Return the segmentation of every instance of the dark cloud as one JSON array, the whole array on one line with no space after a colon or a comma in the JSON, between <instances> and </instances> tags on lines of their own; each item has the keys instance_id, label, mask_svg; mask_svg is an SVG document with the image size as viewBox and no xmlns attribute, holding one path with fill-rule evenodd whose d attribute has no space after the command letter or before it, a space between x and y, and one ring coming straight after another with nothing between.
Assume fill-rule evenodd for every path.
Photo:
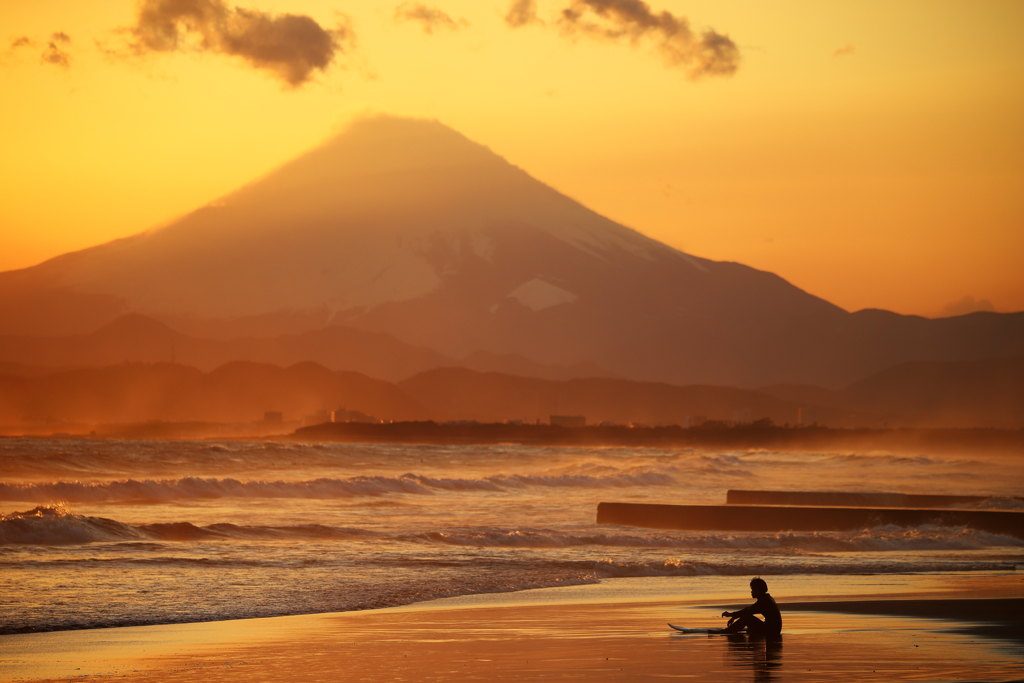
<instances>
[{"instance_id":1,"label":"dark cloud","mask_svg":"<svg viewBox=\"0 0 1024 683\"><path fill-rule=\"evenodd\" d=\"M416 21L422 25L424 32L431 34L437 29L448 29L455 30L468 24L465 20L457 21L441 10L421 4L404 3L395 9L395 19L401 21Z\"/></svg>"},{"instance_id":2,"label":"dark cloud","mask_svg":"<svg viewBox=\"0 0 1024 683\"><path fill-rule=\"evenodd\" d=\"M854 45L849 43L837 49L833 53L833 57L837 57L853 55L856 49Z\"/></svg>"},{"instance_id":3,"label":"dark cloud","mask_svg":"<svg viewBox=\"0 0 1024 683\"><path fill-rule=\"evenodd\" d=\"M47 47L41 58L43 64L49 64L66 68L70 67L70 55L60 46L69 44L71 40L67 34L62 32L56 32L51 35L51 40L48 42Z\"/></svg>"},{"instance_id":4,"label":"dark cloud","mask_svg":"<svg viewBox=\"0 0 1024 683\"><path fill-rule=\"evenodd\" d=\"M222 0L141 0L136 23L130 30L135 52L170 52L194 48L243 58L256 68L272 72L291 86L298 86L308 81L316 70L324 71L354 38L346 25L327 30L307 15L275 14L226 5Z\"/></svg>"},{"instance_id":5,"label":"dark cloud","mask_svg":"<svg viewBox=\"0 0 1024 683\"><path fill-rule=\"evenodd\" d=\"M515 27L519 27L535 23L543 23L537 16L535 0L514 0L505 17L505 22L510 26Z\"/></svg>"},{"instance_id":6,"label":"dark cloud","mask_svg":"<svg viewBox=\"0 0 1024 683\"><path fill-rule=\"evenodd\" d=\"M691 28L688 20L665 11L655 12L642 0L572 0L571 5L561 11L560 25L568 34L583 34L614 41L627 40L635 44L646 39L653 41L669 65L684 68L691 80L706 76L729 76L737 70L740 57L738 48L728 36L709 30L697 34Z\"/></svg>"},{"instance_id":7,"label":"dark cloud","mask_svg":"<svg viewBox=\"0 0 1024 683\"><path fill-rule=\"evenodd\" d=\"M986 311L990 312L995 311L995 307L989 300L985 299L978 300L969 295L957 301L947 304L943 309L941 313L941 317L949 317L963 315L980 311Z\"/></svg>"},{"instance_id":8,"label":"dark cloud","mask_svg":"<svg viewBox=\"0 0 1024 683\"><path fill-rule=\"evenodd\" d=\"M21 36L11 41L8 55L22 48L37 48L41 45L46 46L39 58L41 64L58 66L64 68L71 67L71 56L64 48L72 42L69 35L63 32L53 32L49 39L38 41L28 36Z\"/></svg>"}]
</instances>

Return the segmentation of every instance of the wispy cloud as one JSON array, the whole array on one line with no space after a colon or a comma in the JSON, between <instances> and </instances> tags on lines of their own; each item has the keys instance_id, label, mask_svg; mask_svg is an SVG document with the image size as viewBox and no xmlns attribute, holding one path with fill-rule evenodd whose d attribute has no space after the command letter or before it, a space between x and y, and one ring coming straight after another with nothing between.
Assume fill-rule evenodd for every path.
<instances>
[{"instance_id":1,"label":"wispy cloud","mask_svg":"<svg viewBox=\"0 0 1024 683\"><path fill-rule=\"evenodd\" d=\"M406 2L395 9L395 19L399 21L411 21L420 23L425 33L430 34L439 29L456 30L469 24L466 20L456 20L442 10L417 3L410 3Z\"/></svg>"},{"instance_id":2,"label":"wispy cloud","mask_svg":"<svg viewBox=\"0 0 1024 683\"><path fill-rule=\"evenodd\" d=\"M43 63L50 64L66 68L70 67L70 55L65 51L64 46L70 44L71 40L69 36L63 32L55 32L52 35L42 56Z\"/></svg>"},{"instance_id":3,"label":"wispy cloud","mask_svg":"<svg viewBox=\"0 0 1024 683\"><path fill-rule=\"evenodd\" d=\"M536 7L536 0L514 0L505 17L505 21L509 26L518 27L536 23L544 23L538 18Z\"/></svg>"},{"instance_id":4,"label":"wispy cloud","mask_svg":"<svg viewBox=\"0 0 1024 683\"><path fill-rule=\"evenodd\" d=\"M691 28L687 18L674 15L667 11L653 11L643 0L572 0L571 4L561 11L559 23L565 33L572 35L585 35L612 41L628 41L635 46L646 40L652 41L668 65L685 69L689 78L696 79L706 76L730 76L737 70L740 59L739 49L729 37L710 29L697 33Z\"/></svg>"},{"instance_id":5,"label":"wispy cloud","mask_svg":"<svg viewBox=\"0 0 1024 683\"><path fill-rule=\"evenodd\" d=\"M941 317L949 317L963 315L980 311L985 311L990 312L995 311L994 305L988 299L976 299L972 295L968 295L957 301L951 302L944 306L941 312Z\"/></svg>"},{"instance_id":6,"label":"wispy cloud","mask_svg":"<svg viewBox=\"0 0 1024 683\"><path fill-rule=\"evenodd\" d=\"M40 41L27 36L20 36L11 41L8 54L13 55L25 49L36 49L41 45L45 46L38 62L45 65L52 65L64 68L69 68L71 64L71 57L66 48L71 42L70 36L62 31L52 32L49 38Z\"/></svg>"},{"instance_id":7,"label":"wispy cloud","mask_svg":"<svg viewBox=\"0 0 1024 683\"><path fill-rule=\"evenodd\" d=\"M855 54L856 49L853 44L848 43L837 49L833 52L833 57L837 57L848 56Z\"/></svg>"},{"instance_id":8,"label":"wispy cloud","mask_svg":"<svg viewBox=\"0 0 1024 683\"><path fill-rule=\"evenodd\" d=\"M343 24L331 29L325 28L309 16L288 13L275 14L239 7L230 7L221 0L141 0L135 25L129 28L134 52L172 52L194 49L240 57L255 68L271 72L290 86L297 87L309 81L315 72L326 70L354 39L351 29Z\"/></svg>"}]
</instances>

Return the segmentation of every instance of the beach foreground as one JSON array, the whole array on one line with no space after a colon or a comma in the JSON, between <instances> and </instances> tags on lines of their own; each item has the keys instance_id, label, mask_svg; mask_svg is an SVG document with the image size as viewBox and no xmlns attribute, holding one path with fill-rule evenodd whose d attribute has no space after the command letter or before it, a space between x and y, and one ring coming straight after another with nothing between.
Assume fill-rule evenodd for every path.
<instances>
[{"instance_id":1,"label":"beach foreground","mask_svg":"<svg viewBox=\"0 0 1024 683\"><path fill-rule=\"evenodd\" d=\"M673 633L666 625L668 621L690 627L720 627L720 609L744 603L743 583L734 577L620 579L593 585L463 597L382 610L218 622L13 635L1 638L4 678L12 680L261 680L265 681L564 680L626 681L667 678L714 680L1008 681L1024 677L1024 641L1014 612L1024 608L1024 580L1017 572L998 575L894 576L843 577L843 586L834 585L835 577L781 577L771 586L785 609L785 628L781 644L733 637Z\"/></svg>"}]
</instances>

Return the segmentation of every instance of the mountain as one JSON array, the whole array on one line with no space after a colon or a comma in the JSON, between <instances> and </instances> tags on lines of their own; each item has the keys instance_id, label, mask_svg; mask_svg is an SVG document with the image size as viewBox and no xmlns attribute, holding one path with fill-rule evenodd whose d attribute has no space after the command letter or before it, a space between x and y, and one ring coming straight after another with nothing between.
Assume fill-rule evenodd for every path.
<instances>
[{"instance_id":1,"label":"mountain","mask_svg":"<svg viewBox=\"0 0 1024 683\"><path fill-rule=\"evenodd\" d=\"M892 424L916 426L940 426L965 428L979 426L1019 429L1024 428L1024 355L1012 358L951 362L908 362L893 367L856 382L836 394L844 406L873 412Z\"/></svg>"},{"instance_id":2,"label":"mountain","mask_svg":"<svg viewBox=\"0 0 1024 683\"><path fill-rule=\"evenodd\" d=\"M233 361L251 361L286 366L312 360L336 370L359 371L374 377L395 381L427 369L453 364L453 360L429 350L410 346L383 334L334 326L308 332L268 337L243 337L219 340L196 337L179 333L152 318L138 314L129 314L117 318L91 334L60 336L0 336L0 363L19 364L29 367L69 368L106 366L127 362L180 363L208 371Z\"/></svg>"},{"instance_id":3,"label":"mountain","mask_svg":"<svg viewBox=\"0 0 1024 683\"><path fill-rule=\"evenodd\" d=\"M978 362L908 363L882 372L835 392L806 386L780 386L758 391L699 385L685 386L602 378L551 380L456 368L434 368L393 385L355 372L334 372L308 361L285 368L262 363L232 362L208 372L170 363L134 363L42 373L0 374L0 431L8 433L72 428L86 432L102 424L152 421L253 424L269 411L280 411L291 426L311 415L324 422L328 411L340 408L389 420L457 420L546 422L551 415L583 415L591 425L599 422L697 425L703 419L749 423L767 418L778 424L822 423L837 427L975 427L1024 428L1024 358Z\"/></svg>"},{"instance_id":4,"label":"mountain","mask_svg":"<svg viewBox=\"0 0 1024 683\"><path fill-rule=\"evenodd\" d=\"M422 373L397 384L401 390L421 405L429 406L434 419L444 420L467 419L491 422L515 419L532 422L538 419L546 423L550 415L583 415L592 425L602 422L660 424L695 424L697 418L751 422L766 417L781 424L796 422L797 405L755 392L723 387L701 386L673 386L668 384L597 378L554 381L492 373L481 373L459 368L443 368Z\"/></svg>"},{"instance_id":5,"label":"mountain","mask_svg":"<svg viewBox=\"0 0 1024 683\"><path fill-rule=\"evenodd\" d=\"M596 368L609 375L636 380L744 386L807 384L839 387L899 363L911 361L968 361L1016 354L1024 345L1024 314L976 314L936 321L873 310L849 313L764 271L688 255L600 216L443 125L430 121L379 117L360 121L340 136L223 199L150 232L55 258L32 268L0 274L0 335L85 334L125 314L142 314L193 336L212 339L273 338L339 327L380 335L446 358L517 359L506 368ZM322 360L322 348L309 345L310 360Z\"/></svg>"},{"instance_id":6,"label":"mountain","mask_svg":"<svg viewBox=\"0 0 1024 683\"><path fill-rule=\"evenodd\" d=\"M156 320L139 314L131 314L118 317L90 334L61 336L0 335L0 362L50 368L111 365L126 362L170 362L178 349L188 350L198 342L178 333Z\"/></svg>"},{"instance_id":7,"label":"mountain","mask_svg":"<svg viewBox=\"0 0 1024 683\"><path fill-rule=\"evenodd\" d=\"M356 371L379 379L398 381L429 369L458 365L482 371L493 371L552 379L591 376L606 376L611 374L596 365L548 366L519 356L490 354L480 351L458 361L427 349L406 344L386 334L333 325L312 331L268 337L238 337L227 339L211 339L182 334L151 318L138 314L128 314L119 317L93 333L83 335L49 336L0 335L0 374L27 375L50 374L54 369L109 366L127 362L178 363L208 371L233 361L248 361L286 366L308 361L316 362L334 370Z\"/></svg>"},{"instance_id":8,"label":"mountain","mask_svg":"<svg viewBox=\"0 0 1024 683\"><path fill-rule=\"evenodd\" d=\"M313 363L302 363L286 368L260 363L234 362L204 373L194 368L168 363L133 363L62 371L30 376L0 375L0 425L17 434L22 427L77 425L80 431L102 424L153 421L251 423L259 420L267 411L278 411L291 423L319 413L325 422L327 411L341 408L390 420L547 421L552 414L583 414L592 425L605 420L618 423L681 424L689 417L721 420L770 418L778 422L794 421L796 406L755 392L719 387L685 387L611 379L547 380L453 368L430 369L395 385L350 372L334 372Z\"/></svg>"},{"instance_id":9,"label":"mountain","mask_svg":"<svg viewBox=\"0 0 1024 683\"><path fill-rule=\"evenodd\" d=\"M76 423L86 424L155 421L255 422L269 411L280 411L288 421L300 420L307 415L344 407L393 419L410 419L424 415L424 409L392 384L349 372L333 372L311 362L285 368L264 364L234 362L206 374L194 368L168 363L132 364L61 371L34 377L0 376L0 424L25 425Z\"/></svg>"}]
</instances>

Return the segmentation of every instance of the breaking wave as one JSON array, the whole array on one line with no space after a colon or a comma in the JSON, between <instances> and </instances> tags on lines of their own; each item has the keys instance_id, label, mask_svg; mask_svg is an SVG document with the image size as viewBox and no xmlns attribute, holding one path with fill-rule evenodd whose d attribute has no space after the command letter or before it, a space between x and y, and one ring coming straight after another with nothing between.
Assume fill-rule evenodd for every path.
<instances>
[{"instance_id":1,"label":"breaking wave","mask_svg":"<svg viewBox=\"0 0 1024 683\"><path fill-rule=\"evenodd\" d=\"M832 462L845 464L886 465L920 466L924 467L937 466L969 466L979 464L975 461L943 458L923 455L902 455L882 452L863 454L858 453L832 454L825 455L825 459Z\"/></svg>"},{"instance_id":2,"label":"breaking wave","mask_svg":"<svg viewBox=\"0 0 1024 683\"><path fill-rule=\"evenodd\" d=\"M178 479L152 480L148 479L105 482L64 482L17 484L0 483L0 500L48 503L56 501L72 503L105 502L159 503L176 500L228 498L291 498L324 499L376 496L396 493L429 494L441 491L499 491L532 487L558 487L601 488L639 486L669 486L677 483L675 477L659 472L638 472L600 476L565 474L559 475L510 475L502 474L476 479L429 477L410 473L395 477L379 476L360 476L348 478L321 478L303 481L242 481L232 478L211 478L189 477Z\"/></svg>"},{"instance_id":3,"label":"breaking wave","mask_svg":"<svg viewBox=\"0 0 1024 683\"><path fill-rule=\"evenodd\" d=\"M25 512L17 512L0 516L0 544L58 545L137 540L142 540L146 538L137 528L110 519L77 515L70 512L62 505L41 506Z\"/></svg>"},{"instance_id":4,"label":"breaking wave","mask_svg":"<svg viewBox=\"0 0 1024 683\"><path fill-rule=\"evenodd\" d=\"M1024 511L1024 499L1009 497L989 497L979 501L958 504L950 507L962 507L972 509L1013 510Z\"/></svg>"},{"instance_id":5,"label":"breaking wave","mask_svg":"<svg viewBox=\"0 0 1024 683\"><path fill-rule=\"evenodd\" d=\"M589 576L599 579L609 578L677 576L745 576L763 573L781 574L790 573L805 573L839 575L881 573L1013 570L1013 564L1005 562L989 562L979 561L964 563L945 561L917 562L910 564L893 561L823 562L805 562L789 565L768 562L732 563L701 562L671 558L666 560L632 561L605 559L592 563Z\"/></svg>"},{"instance_id":6,"label":"breaking wave","mask_svg":"<svg viewBox=\"0 0 1024 683\"><path fill-rule=\"evenodd\" d=\"M675 534L653 533L568 533L551 530L523 529L484 529L430 532L421 537L426 540L455 546L476 547L566 548L592 546L678 549L704 551L755 550L779 553L883 552L888 551L969 550L997 547L1024 547L1024 540L963 527L947 527L932 525L909 527L888 525L849 532L799 532L787 531L772 533L755 532L745 533L726 532L710 533L679 532Z\"/></svg>"},{"instance_id":7,"label":"breaking wave","mask_svg":"<svg viewBox=\"0 0 1024 683\"><path fill-rule=\"evenodd\" d=\"M506 529L486 527L438 530L418 533L377 531L319 524L272 526L219 523L201 526L186 521L132 525L112 519L75 514L62 505L51 505L0 516L0 545L62 545L106 543L133 549L162 549L165 542L216 541L363 541L367 542L437 544L471 548L523 548L568 549L589 547L664 549L700 552L728 552L732 550L751 550L786 555L818 553L953 550L1024 547L1024 540L968 528L930 525L907 527L888 525L847 532L681 532L608 531L582 532L529 528Z\"/></svg>"},{"instance_id":8,"label":"breaking wave","mask_svg":"<svg viewBox=\"0 0 1024 683\"><path fill-rule=\"evenodd\" d=\"M170 541L253 540L361 540L379 537L380 533L366 530L313 524L289 526L246 526L226 523L198 526L188 522L162 523L131 525L111 519L75 514L62 505L46 505L24 512L0 515L0 545L65 545L95 543ZM146 547L133 543L133 547Z\"/></svg>"}]
</instances>

